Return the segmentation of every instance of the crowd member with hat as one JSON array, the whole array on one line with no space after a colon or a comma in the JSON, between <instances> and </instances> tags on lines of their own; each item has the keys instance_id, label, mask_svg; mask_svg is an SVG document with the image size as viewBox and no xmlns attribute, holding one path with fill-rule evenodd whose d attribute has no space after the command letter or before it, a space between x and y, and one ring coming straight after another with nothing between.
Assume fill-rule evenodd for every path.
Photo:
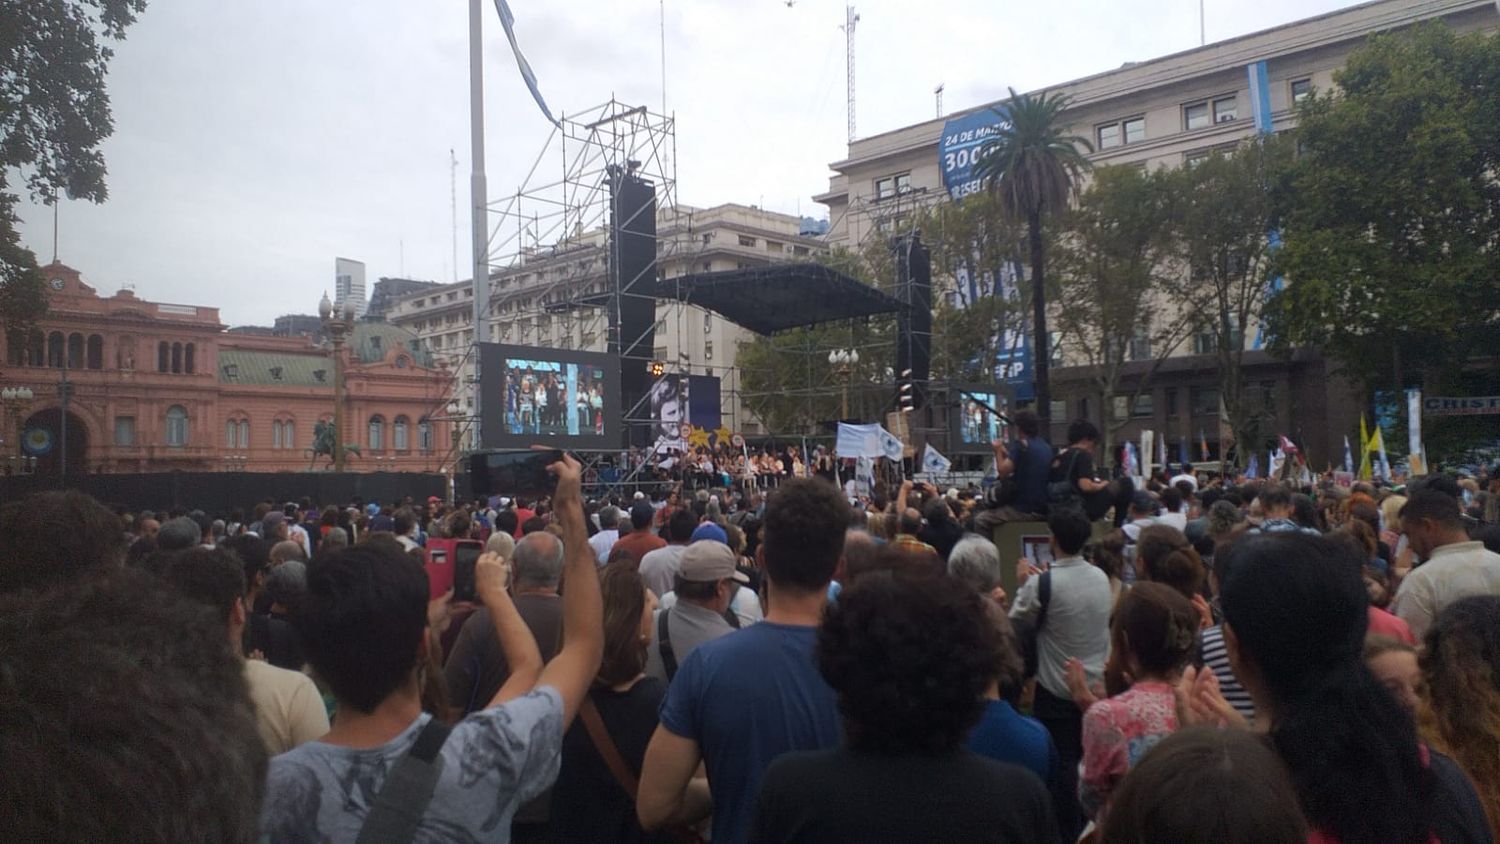
<instances>
[{"instance_id":1,"label":"crowd member with hat","mask_svg":"<svg viewBox=\"0 0 1500 844\"><path fill-rule=\"evenodd\" d=\"M729 616L733 616L730 622L736 628L751 625L764 619L764 612L757 589L740 587L751 585L750 575L739 568L738 556L726 530L718 525L710 522L706 522L699 525L692 533L689 544L705 541L726 545L736 559L737 572L744 578L737 578L730 586ZM675 580L674 589L660 596L662 610L671 608L677 600Z\"/></svg>"},{"instance_id":2,"label":"crowd member with hat","mask_svg":"<svg viewBox=\"0 0 1500 844\"><path fill-rule=\"evenodd\" d=\"M676 576L674 589L662 598L662 608L657 611L652 627L652 640L648 649L646 669L648 675L670 682L682 660L700 645L733 632L742 625L730 608L731 602L736 593L752 594L738 586L748 582L748 577L738 570L734 553L727 544L708 539L700 539L687 546L682 555L680 569Z\"/></svg>"},{"instance_id":3,"label":"crowd member with hat","mask_svg":"<svg viewBox=\"0 0 1500 844\"><path fill-rule=\"evenodd\" d=\"M642 498L633 503L630 510L631 531L618 539L610 550L611 557L617 551L623 549L629 551L638 562L648 553L664 547L668 544L651 529L655 512L649 503Z\"/></svg>"}]
</instances>

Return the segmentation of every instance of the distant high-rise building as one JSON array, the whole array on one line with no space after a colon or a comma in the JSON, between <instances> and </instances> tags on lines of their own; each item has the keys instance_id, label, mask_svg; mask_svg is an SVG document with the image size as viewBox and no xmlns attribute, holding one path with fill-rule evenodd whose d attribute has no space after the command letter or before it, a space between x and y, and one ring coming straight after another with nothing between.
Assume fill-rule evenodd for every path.
<instances>
[{"instance_id":1,"label":"distant high-rise building","mask_svg":"<svg viewBox=\"0 0 1500 844\"><path fill-rule=\"evenodd\" d=\"M345 258L336 258L335 271L336 279L335 292L335 307L341 312L347 300L354 303L356 317L362 317L367 313L368 305L366 294L365 263Z\"/></svg>"},{"instance_id":2,"label":"distant high-rise building","mask_svg":"<svg viewBox=\"0 0 1500 844\"><path fill-rule=\"evenodd\" d=\"M384 321L396 298L438 287L439 283L431 281L425 281L403 278L381 277L374 285L366 316L368 320Z\"/></svg>"},{"instance_id":3,"label":"distant high-rise building","mask_svg":"<svg viewBox=\"0 0 1500 844\"><path fill-rule=\"evenodd\" d=\"M283 337L302 336L316 337L322 334L322 320L316 315L292 314L279 316L274 320L274 335Z\"/></svg>"}]
</instances>

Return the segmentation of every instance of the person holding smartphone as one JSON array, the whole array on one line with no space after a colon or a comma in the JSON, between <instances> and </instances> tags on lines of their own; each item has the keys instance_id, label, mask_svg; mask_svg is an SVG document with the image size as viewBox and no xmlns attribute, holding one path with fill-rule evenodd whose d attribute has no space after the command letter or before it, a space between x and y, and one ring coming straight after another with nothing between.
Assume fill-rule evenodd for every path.
<instances>
[{"instance_id":1,"label":"person holding smartphone","mask_svg":"<svg viewBox=\"0 0 1500 844\"><path fill-rule=\"evenodd\" d=\"M429 581L421 566L394 543L371 543L334 552L310 566L308 600L303 616L311 635L310 662L332 690L338 705L334 728L321 740L305 744L272 761L260 827L265 841L356 840L371 817L391 817L373 810L396 770L431 770L436 755L443 757L428 797L398 791L396 813L413 819L408 827L385 823L380 832L397 839L491 838L502 824L508 827L517 807L552 784L557 775L563 734L576 714L600 665L603 647L602 602L594 561L586 543L579 462L566 454L549 469L558 479L554 505L565 549L562 647L544 668L537 645L506 590L507 568L497 556L486 554L475 564L479 597L491 613L511 670L510 677L484 709L447 728L421 709L421 681L429 651Z\"/></svg>"}]
</instances>

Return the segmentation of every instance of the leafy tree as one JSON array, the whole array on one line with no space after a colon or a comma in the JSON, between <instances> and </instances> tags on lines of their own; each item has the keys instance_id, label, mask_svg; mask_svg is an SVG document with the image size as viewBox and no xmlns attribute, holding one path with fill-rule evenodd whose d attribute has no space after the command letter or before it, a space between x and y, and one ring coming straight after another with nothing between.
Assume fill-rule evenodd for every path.
<instances>
[{"instance_id":1,"label":"leafy tree","mask_svg":"<svg viewBox=\"0 0 1500 844\"><path fill-rule=\"evenodd\" d=\"M59 192L100 203L107 198L105 165L99 145L113 133L113 123L105 81L112 50L102 41L119 41L146 5L146 0L0 0L0 329L24 329L45 311L45 296L34 253L20 245L16 208L19 198L11 189L13 179L19 177L33 199L56 202Z\"/></svg>"},{"instance_id":2,"label":"leafy tree","mask_svg":"<svg viewBox=\"0 0 1500 844\"><path fill-rule=\"evenodd\" d=\"M1043 226L1046 218L1067 212L1068 202L1091 165L1082 150L1093 152L1088 139L1065 134L1067 125L1062 115L1072 102L1066 95L1023 95L1010 88L1010 99L1006 102L1002 126L980 150L981 159L975 174L988 182L1009 218L1026 223L1033 315L1033 365L1035 373L1037 410L1046 425L1050 411L1049 361L1045 280L1046 253Z\"/></svg>"},{"instance_id":3,"label":"leafy tree","mask_svg":"<svg viewBox=\"0 0 1500 844\"><path fill-rule=\"evenodd\" d=\"M958 202L938 204L917 218L915 224L931 251L934 290L970 287L973 294L966 305L956 306L940 297L934 304L932 358L934 378L984 383L993 382L1000 354L1011 350L1026 327L1026 306L1019 295L1008 296L999 280L1010 277L1018 263L1018 246L1023 229L1003 211L998 196L988 193L973 194Z\"/></svg>"},{"instance_id":4,"label":"leafy tree","mask_svg":"<svg viewBox=\"0 0 1500 844\"><path fill-rule=\"evenodd\" d=\"M1179 269L1174 261L1171 214L1176 176L1164 171L1145 172L1134 167L1116 166L1099 169L1075 209L1060 221L1055 265L1057 289L1054 311L1061 341L1072 351L1073 363L1086 365L1087 378L1099 400L1104 427L1101 453L1110 453L1111 435L1128 421L1129 413L1119 417L1111 411L1118 396L1131 408L1160 366L1189 336L1193 322L1191 310L1170 307L1171 292ZM1125 383L1127 366L1139 370ZM1146 349L1132 348L1139 341Z\"/></svg>"},{"instance_id":5,"label":"leafy tree","mask_svg":"<svg viewBox=\"0 0 1500 844\"><path fill-rule=\"evenodd\" d=\"M1496 279L1500 277L1500 183L1500 41L1482 34L1458 35L1445 26L1430 25L1402 34L1376 36L1355 52L1335 78L1340 89L1310 98L1302 107L1298 132L1301 154L1295 169L1278 268L1290 281L1268 307L1267 318L1276 346L1316 345L1366 390L1406 388L1418 373L1427 381L1456 378L1470 356L1493 347L1497 312Z\"/></svg>"},{"instance_id":6,"label":"leafy tree","mask_svg":"<svg viewBox=\"0 0 1500 844\"><path fill-rule=\"evenodd\" d=\"M1193 319L1193 328L1209 340L1219 375L1222 410L1230 426L1234 442L1258 444L1265 434L1256 423L1260 403L1242 377L1243 355L1260 326L1272 277L1273 242L1270 234L1276 227L1293 150L1289 138L1274 137L1251 140L1227 155L1217 154L1194 166L1170 171L1173 198L1172 233L1180 270L1166 291ZM1227 455L1228 442L1220 445Z\"/></svg>"}]
</instances>

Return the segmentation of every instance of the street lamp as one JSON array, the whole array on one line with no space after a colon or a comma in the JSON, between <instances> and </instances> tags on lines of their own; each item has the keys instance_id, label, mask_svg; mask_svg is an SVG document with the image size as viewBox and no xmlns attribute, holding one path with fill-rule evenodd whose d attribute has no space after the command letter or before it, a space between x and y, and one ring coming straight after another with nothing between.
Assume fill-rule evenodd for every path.
<instances>
[{"instance_id":1,"label":"street lamp","mask_svg":"<svg viewBox=\"0 0 1500 844\"><path fill-rule=\"evenodd\" d=\"M318 308L323 327L331 339L334 359L334 429L333 460L335 471L342 472L344 468L343 406L344 402L343 348L346 339L354 328L355 308L352 299L346 300L341 312L337 314L325 291Z\"/></svg>"},{"instance_id":2,"label":"street lamp","mask_svg":"<svg viewBox=\"0 0 1500 844\"><path fill-rule=\"evenodd\" d=\"M14 466L24 474L28 464L34 465L35 460L20 453L21 439L20 417L30 406L35 397L33 389L24 387L6 387L0 390L0 402L10 423L9 428L16 453L6 455L7 470Z\"/></svg>"},{"instance_id":3,"label":"street lamp","mask_svg":"<svg viewBox=\"0 0 1500 844\"><path fill-rule=\"evenodd\" d=\"M833 367L834 373L842 380L842 390L841 419L849 419L849 386L860 359L859 353L854 349L844 349L840 348L830 352L828 358L829 364Z\"/></svg>"}]
</instances>

